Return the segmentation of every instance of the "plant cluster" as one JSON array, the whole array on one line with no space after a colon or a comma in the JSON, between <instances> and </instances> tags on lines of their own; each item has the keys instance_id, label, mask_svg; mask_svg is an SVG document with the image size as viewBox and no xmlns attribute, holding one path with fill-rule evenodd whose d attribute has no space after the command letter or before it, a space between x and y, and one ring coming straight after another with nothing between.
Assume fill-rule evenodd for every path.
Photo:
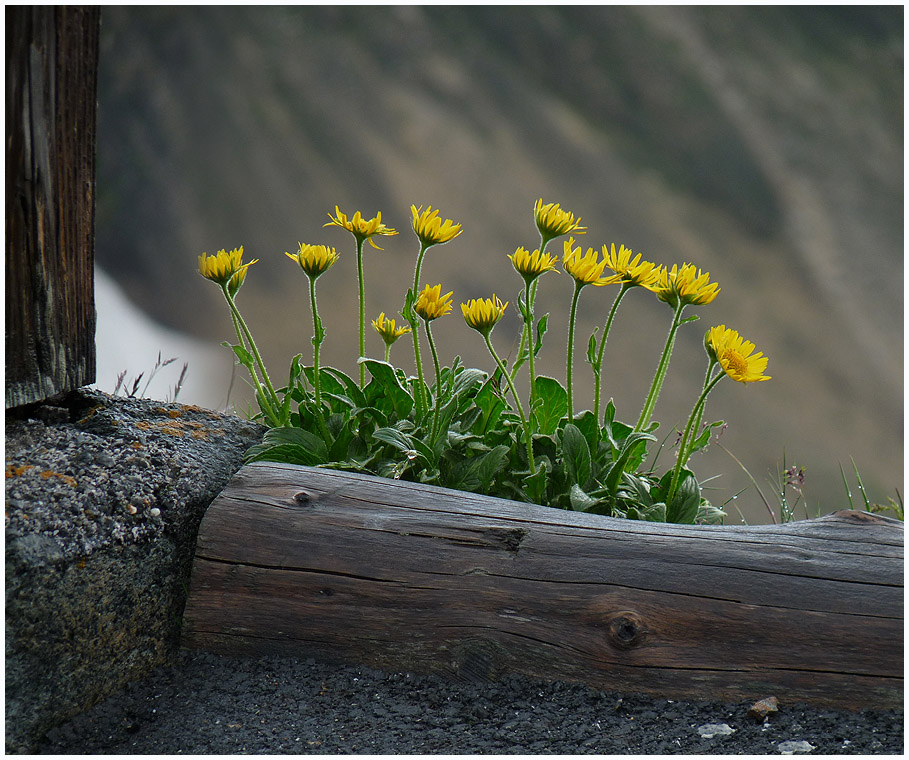
<instances>
[{"instance_id":1,"label":"plant cluster","mask_svg":"<svg viewBox=\"0 0 909 760\"><path fill-rule=\"evenodd\" d=\"M251 333L235 302L252 261L243 262L243 247L199 257L199 272L221 288L233 321L238 343L226 343L249 373L263 422L270 427L261 443L249 451L247 461L267 460L341 469L415 481L562 508L627 518L679 523L716 522L725 514L709 503L688 463L692 455L707 445L716 422L703 422L707 395L725 376L742 383L765 382L767 359L735 331L719 324L706 332L707 369L702 389L678 438L674 465L661 475L645 464L657 441L653 414L667 374L678 330L698 317L683 315L687 308L712 303L721 289L690 262L668 268L646 260L622 244L582 249L573 236L587 233L573 213L539 199L532 212L541 243L532 251L520 246L508 259L524 283L514 304L523 321L518 352L510 367L497 353L491 335L509 305L498 297L469 299L459 305L465 324L481 335L495 367L491 372L463 366L459 356L443 367L432 331L433 322L452 313L453 292L443 293L441 284L421 286L424 258L430 248L451 242L462 233L462 225L441 217L437 209L411 206L412 229L419 243L412 286L405 294L400 323L383 312L371 323L385 345L384 360L367 357L363 243L379 248L373 238L399 234L382 222L381 213L367 220L359 211L349 217L336 208L327 225L350 231L356 242L359 301L359 378L320 364L320 351L326 332L318 313L316 281L339 260L335 247L299 243L297 253L288 253L307 277L313 331L311 364L304 363L302 353L292 358L287 384L277 389L269 377ZM605 346L620 302L634 288L649 292L671 308L670 330L636 424L619 422L613 400L601 405ZM538 289L543 278L560 267L575 283L568 313L565 383L536 373L536 361L547 330L549 315L536 316ZM595 387L592 409L576 410L574 397L575 329L581 291L615 285L618 289L604 325L589 337L586 354ZM417 376L410 376L390 362L391 346L407 334L411 339ZM526 365L529 397L521 399L514 382ZM432 362L432 376L427 378L421 351L424 331ZM551 241L566 236L561 259L548 250Z\"/></svg>"}]
</instances>

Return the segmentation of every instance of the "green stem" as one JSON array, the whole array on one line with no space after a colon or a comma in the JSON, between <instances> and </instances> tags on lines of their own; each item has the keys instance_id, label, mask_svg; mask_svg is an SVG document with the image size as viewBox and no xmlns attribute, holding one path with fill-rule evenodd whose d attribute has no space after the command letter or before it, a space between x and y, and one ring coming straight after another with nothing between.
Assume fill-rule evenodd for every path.
<instances>
[{"instance_id":1,"label":"green stem","mask_svg":"<svg viewBox=\"0 0 909 760\"><path fill-rule=\"evenodd\" d=\"M235 329L239 326L238 336L242 345L244 336L246 341L251 350L268 389L270 398L264 393L258 377L253 367L249 367L250 373L255 384L258 398L266 402L265 406L262 410L270 420L274 427L280 427L284 424L277 411L281 406L278 401L277 394L266 371L263 361L249 329L230 294L226 284L221 289L228 303L234 322Z\"/></svg>"},{"instance_id":2,"label":"green stem","mask_svg":"<svg viewBox=\"0 0 909 760\"><path fill-rule=\"evenodd\" d=\"M601 397L601 378L602 366L607 339L615 315L619 304L624 296L634 285L631 283L624 283L613 303L603 330L597 354L596 365L594 368L594 380L595 384L594 393L594 418L599 420L599 413Z\"/></svg>"},{"instance_id":3,"label":"green stem","mask_svg":"<svg viewBox=\"0 0 909 760\"><path fill-rule=\"evenodd\" d=\"M720 372L713 379L706 382L704 387L695 404L684 431L679 447L676 464L674 468L669 491L666 498L666 503L669 504L675 496L681 471L690 456L688 449L692 430L696 419L700 419L702 415L707 396L721 379L725 376L725 372ZM708 378L711 371L708 370Z\"/></svg>"},{"instance_id":4,"label":"green stem","mask_svg":"<svg viewBox=\"0 0 909 760\"><path fill-rule=\"evenodd\" d=\"M423 379L423 372L419 344L419 321L411 315L407 317L411 327L414 349L415 362L418 379L418 385L415 397L419 414L424 414L427 404ZM422 243L415 268L413 290L414 304L419 294L419 282L424 256L431 244Z\"/></svg>"},{"instance_id":5,"label":"green stem","mask_svg":"<svg viewBox=\"0 0 909 760\"><path fill-rule=\"evenodd\" d=\"M533 288L530 283L525 283L525 293L527 314L525 324L525 331L529 337L529 352L528 356L530 385L529 396L529 415L533 418L536 398L535 383L535 342L533 339L533 299L535 295L536 284L540 281L538 279L533 281Z\"/></svg>"},{"instance_id":6,"label":"green stem","mask_svg":"<svg viewBox=\"0 0 909 760\"><path fill-rule=\"evenodd\" d=\"M567 353L566 368L566 379L568 402L568 419L570 422L573 418L573 375L574 343L575 327L578 299L581 291L585 284L576 280L574 292L571 303L569 320Z\"/></svg>"},{"instance_id":7,"label":"green stem","mask_svg":"<svg viewBox=\"0 0 909 760\"><path fill-rule=\"evenodd\" d=\"M532 322L529 326L525 323L521 335L521 339L517 355L518 358L512 370L511 377L513 381L521 365L520 357L522 356L525 346L529 345L532 353L534 347L532 331ZM527 296L529 305L531 309L537 293L539 279L535 279L533 283L530 291ZM546 238L541 234L541 238L540 249L541 255L545 253L547 247L552 238ZM531 380L531 393L533 393L533 384Z\"/></svg>"},{"instance_id":8,"label":"green stem","mask_svg":"<svg viewBox=\"0 0 909 760\"><path fill-rule=\"evenodd\" d=\"M672 352L677 331L681 322L681 317L685 304L680 301L675 310L670 330L648 395L638 421L634 429L635 432L640 432L649 425L653 411L668 369L669 362Z\"/></svg>"},{"instance_id":9,"label":"green stem","mask_svg":"<svg viewBox=\"0 0 909 760\"><path fill-rule=\"evenodd\" d=\"M532 434L512 380L505 367L492 345L489 332L485 332L484 337L488 349L503 376L508 384L516 405L522 424L525 434L527 453L531 476L536 475L536 468L533 453L532 438Z\"/></svg>"},{"instance_id":10,"label":"green stem","mask_svg":"<svg viewBox=\"0 0 909 760\"><path fill-rule=\"evenodd\" d=\"M364 239L358 236L357 239L357 266L359 297L359 355L360 359L365 358L365 288L363 264L363 249ZM360 386L361 388L365 387L365 366L361 361L359 364Z\"/></svg>"},{"instance_id":11,"label":"green stem","mask_svg":"<svg viewBox=\"0 0 909 760\"><path fill-rule=\"evenodd\" d=\"M436 394L431 432L431 441L434 443L437 432L441 401L442 394L441 390L440 367L438 356L434 340L431 331L430 321L426 321L426 327L427 337L431 351L433 362L436 381Z\"/></svg>"},{"instance_id":12,"label":"green stem","mask_svg":"<svg viewBox=\"0 0 909 760\"><path fill-rule=\"evenodd\" d=\"M391 344L387 343L385 345L384 359L385 363L390 363L390 356Z\"/></svg>"},{"instance_id":13,"label":"green stem","mask_svg":"<svg viewBox=\"0 0 909 760\"><path fill-rule=\"evenodd\" d=\"M324 336L324 331L317 307L316 290L316 278L310 276L310 295L314 334L312 341L313 345L313 375L314 395L317 417L322 435L327 445L329 441L328 433L323 414L321 399L320 356L320 349Z\"/></svg>"}]
</instances>

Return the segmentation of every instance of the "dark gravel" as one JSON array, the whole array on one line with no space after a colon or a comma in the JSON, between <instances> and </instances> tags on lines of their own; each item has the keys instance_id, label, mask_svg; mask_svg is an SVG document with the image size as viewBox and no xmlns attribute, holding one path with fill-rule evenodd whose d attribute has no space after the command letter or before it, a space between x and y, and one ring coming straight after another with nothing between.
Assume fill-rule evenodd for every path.
<instances>
[{"instance_id":1,"label":"dark gravel","mask_svg":"<svg viewBox=\"0 0 909 760\"><path fill-rule=\"evenodd\" d=\"M746 716L750 705L675 701L597 691L580 684L546 683L515 676L485 684L455 683L438 677L382 673L368 668L333 665L289 658L235 659L206 653L182 651L175 665L161 668L69 722L50 732L39 753L196 754L781 754L807 752L814 754L903 754L903 711L848 713L781 704L779 712L762 724Z\"/></svg>"}]
</instances>

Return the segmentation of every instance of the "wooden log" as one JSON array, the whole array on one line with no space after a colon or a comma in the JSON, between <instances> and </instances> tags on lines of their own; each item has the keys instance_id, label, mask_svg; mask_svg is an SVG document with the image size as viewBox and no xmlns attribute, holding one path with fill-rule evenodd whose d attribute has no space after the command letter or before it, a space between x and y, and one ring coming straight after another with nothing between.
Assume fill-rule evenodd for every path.
<instances>
[{"instance_id":1,"label":"wooden log","mask_svg":"<svg viewBox=\"0 0 909 760\"><path fill-rule=\"evenodd\" d=\"M6 408L32 403L95 381L94 236L95 133L100 7L10 6L6 8L7 72L6 105Z\"/></svg>"},{"instance_id":2,"label":"wooden log","mask_svg":"<svg viewBox=\"0 0 909 760\"><path fill-rule=\"evenodd\" d=\"M899 707L903 698L903 525L897 521L863 512L843 511L818 519L773 526L687 526L629 521L564 511L407 482L285 464L257 463L244 467L210 507L201 524L184 621L184 646L234 654L280 653L362 664L389 670L442 673L465 679L494 679L511 671L545 679L585 682L596 688L683 698L759 699L773 694L780 699L846 708Z\"/></svg>"}]
</instances>

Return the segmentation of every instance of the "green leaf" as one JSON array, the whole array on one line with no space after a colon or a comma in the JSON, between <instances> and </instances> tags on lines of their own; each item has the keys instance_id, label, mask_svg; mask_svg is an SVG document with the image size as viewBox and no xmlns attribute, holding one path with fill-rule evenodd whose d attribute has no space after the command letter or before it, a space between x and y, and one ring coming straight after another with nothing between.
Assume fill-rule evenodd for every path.
<instances>
[{"instance_id":1,"label":"green leaf","mask_svg":"<svg viewBox=\"0 0 909 760\"><path fill-rule=\"evenodd\" d=\"M598 500L585 493L581 487L574 483L569 490L569 497L572 510L582 512L586 512L594 507L598 504Z\"/></svg>"},{"instance_id":2,"label":"green leaf","mask_svg":"<svg viewBox=\"0 0 909 760\"><path fill-rule=\"evenodd\" d=\"M628 467L629 460L634 456L638 456L640 446L645 445L647 440L655 440L654 436L643 432L632 432L624 439L613 464L604 480L604 486L614 498L616 494L624 472Z\"/></svg>"},{"instance_id":3,"label":"green leaf","mask_svg":"<svg viewBox=\"0 0 909 760\"><path fill-rule=\"evenodd\" d=\"M540 375L535 378L535 395L538 401L538 405L534 412L539 425L540 433L544 435L550 435L555 432L561 419L566 416L568 408L568 400L567 391L560 385L558 381L550 377Z\"/></svg>"},{"instance_id":4,"label":"green leaf","mask_svg":"<svg viewBox=\"0 0 909 760\"><path fill-rule=\"evenodd\" d=\"M225 341L221 345L231 348L241 364L246 367L251 368L254 363L254 359L251 353L247 349L240 345L231 344Z\"/></svg>"},{"instance_id":5,"label":"green leaf","mask_svg":"<svg viewBox=\"0 0 909 760\"><path fill-rule=\"evenodd\" d=\"M413 407L413 398L401 384L393 366L387 363L362 357L359 361L365 365L380 390L384 392L383 396L384 400L393 409L397 419L406 419ZM378 401L374 404L368 404L384 408ZM370 394L366 394L368 399Z\"/></svg>"},{"instance_id":6,"label":"green leaf","mask_svg":"<svg viewBox=\"0 0 909 760\"><path fill-rule=\"evenodd\" d=\"M666 515L666 520L671 523L684 524L694 524L696 519L700 500L700 492L697 481L693 473L686 469L682 469L682 480L679 482L675 496L667 506Z\"/></svg>"},{"instance_id":7,"label":"green leaf","mask_svg":"<svg viewBox=\"0 0 909 760\"><path fill-rule=\"evenodd\" d=\"M261 443L250 448L246 454L246 461L272 461L314 466L328 462L330 458L325 441L311 432L300 428L282 427L267 430Z\"/></svg>"},{"instance_id":8,"label":"green leaf","mask_svg":"<svg viewBox=\"0 0 909 760\"><path fill-rule=\"evenodd\" d=\"M422 458L425 464L431 467L435 467L437 463L437 458L432 450L416 437L404 433L393 427L385 427L373 431L373 437L391 445L398 449L410 459Z\"/></svg>"},{"instance_id":9,"label":"green leaf","mask_svg":"<svg viewBox=\"0 0 909 760\"><path fill-rule=\"evenodd\" d=\"M357 407L364 407L368 406L365 396L358 383L342 372L332 367L324 367L321 372L331 376L343 387L346 395Z\"/></svg>"},{"instance_id":10,"label":"green leaf","mask_svg":"<svg viewBox=\"0 0 909 760\"><path fill-rule=\"evenodd\" d=\"M547 330L549 314L547 313L540 317L536 326L536 340L534 348L534 357L538 356L543 344L543 338Z\"/></svg>"},{"instance_id":11,"label":"green leaf","mask_svg":"<svg viewBox=\"0 0 909 760\"><path fill-rule=\"evenodd\" d=\"M600 368L597 362L596 351L596 336L599 328L597 326L589 338L586 355L586 360L590 365L594 373L595 377L599 377L600 372Z\"/></svg>"},{"instance_id":12,"label":"green leaf","mask_svg":"<svg viewBox=\"0 0 909 760\"><path fill-rule=\"evenodd\" d=\"M577 426L571 423L567 423L562 431L561 442L561 453L566 473L570 481L582 487L586 484L590 477L591 471L591 456L589 447L585 438Z\"/></svg>"}]
</instances>

